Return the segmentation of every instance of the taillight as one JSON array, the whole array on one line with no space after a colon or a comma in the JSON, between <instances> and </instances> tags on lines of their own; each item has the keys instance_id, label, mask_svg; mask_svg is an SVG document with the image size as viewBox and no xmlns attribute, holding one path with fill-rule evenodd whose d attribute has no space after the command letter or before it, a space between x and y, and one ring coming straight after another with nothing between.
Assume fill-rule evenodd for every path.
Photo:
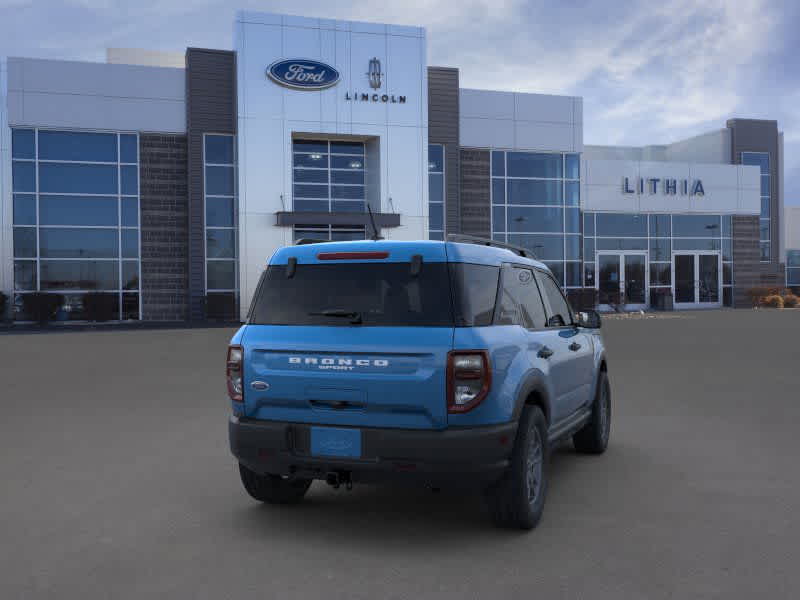
<instances>
[{"instance_id":1,"label":"taillight","mask_svg":"<svg viewBox=\"0 0 800 600\"><path fill-rule=\"evenodd\" d=\"M228 351L226 365L226 375L228 394L231 400L235 402L243 402L243 371L242 367L243 357L243 350L242 346L236 345L230 345Z\"/></svg>"},{"instance_id":2,"label":"taillight","mask_svg":"<svg viewBox=\"0 0 800 600\"><path fill-rule=\"evenodd\" d=\"M488 352L484 350L459 350L448 353L447 382L447 404L449 413L463 413L471 410L486 398L490 389L491 381L491 370Z\"/></svg>"}]
</instances>

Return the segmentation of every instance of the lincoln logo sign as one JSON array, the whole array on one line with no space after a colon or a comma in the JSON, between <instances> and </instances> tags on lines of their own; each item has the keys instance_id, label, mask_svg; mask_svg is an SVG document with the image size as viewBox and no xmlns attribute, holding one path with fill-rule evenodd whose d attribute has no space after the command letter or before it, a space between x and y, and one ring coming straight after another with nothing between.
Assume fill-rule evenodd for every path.
<instances>
[{"instance_id":1,"label":"lincoln logo sign","mask_svg":"<svg viewBox=\"0 0 800 600\"><path fill-rule=\"evenodd\" d=\"M317 90L329 88L337 84L340 78L339 72L331 66L318 61L303 59L288 59L274 62L267 68L267 75L275 82L289 88L305 90Z\"/></svg>"},{"instance_id":2,"label":"lincoln logo sign","mask_svg":"<svg viewBox=\"0 0 800 600\"><path fill-rule=\"evenodd\" d=\"M681 195L704 196L704 188L701 180L691 180L684 179L680 180L669 178L634 178L633 181L627 177L623 177L622 190L624 194L632 194L643 195L646 189L649 194L655 194L660 191L666 195L675 195L679 193Z\"/></svg>"}]
</instances>

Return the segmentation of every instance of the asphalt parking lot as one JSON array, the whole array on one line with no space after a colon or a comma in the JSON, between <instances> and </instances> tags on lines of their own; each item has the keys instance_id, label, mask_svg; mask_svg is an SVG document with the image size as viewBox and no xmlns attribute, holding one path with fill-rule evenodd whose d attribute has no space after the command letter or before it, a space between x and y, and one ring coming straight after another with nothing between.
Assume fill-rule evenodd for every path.
<instances>
[{"instance_id":1,"label":"asphalt parking lot","mask_svg":"<svg viewBox=\"0 0 800 600\"><path fill-rule=\"evenodd\" d=\"M615 406L611 445L603 457L581 457L565 446L553 457L551 485L543 522L530 534L493 529L479 496L459 492L361 486L349 492L314 483L304 505L285 508L260 506L244 494L227 447L227 407L223 378L225 349L230 329L201 329L0 335L0 533L0 598L430 598L800 598L800 450L800 311L740 310L604 321Z\"/></svg>"}]
</instances>

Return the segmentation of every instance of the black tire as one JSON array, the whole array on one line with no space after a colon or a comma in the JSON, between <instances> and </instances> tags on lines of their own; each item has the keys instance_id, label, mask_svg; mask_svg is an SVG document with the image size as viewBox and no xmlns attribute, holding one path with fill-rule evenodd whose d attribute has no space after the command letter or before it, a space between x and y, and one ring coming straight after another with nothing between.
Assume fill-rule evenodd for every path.
<instances>
[{"instance_id":1,"label":"black tire","mask_svg":"<svg viewBox=\"0 0 800 600\"><path fill-rule=\"evenodd\" d=\"M599 374L591 418L584 427L573 435L573 442L575 449L579 452L589 454L601 454L606 450L610 436L611 418L611 392L609 380L606 372L602 371Z\"/></svg>"},{"instance_id":2,"label":"black tire","mask_svg":"<svg viewBox=\"0 0 800 600\"><path fill-rule=\"evenodd\" d=\"M239 463L240 478L245 489L252 498L262 502L274 504L294 504L301 501L311 485L311 479L285 479L277 475L268 474L262 475L251 470Z\"/></svg>"},{"instance_id":3,"label":"black tire","mask_svg":"<svg viewBox=\"0 0 800 600\"><path fill-rule=\"evenodd\" d=\"M487 490L487 502L494 522L497 526L530 530L537 525L543 513L547 488L549 451L547 439L547 423L539 406L528 405L524 409L521 416L508 471L501 480ZM538 455L538 467L534 467Z\"/></svg>"}]
</instances>

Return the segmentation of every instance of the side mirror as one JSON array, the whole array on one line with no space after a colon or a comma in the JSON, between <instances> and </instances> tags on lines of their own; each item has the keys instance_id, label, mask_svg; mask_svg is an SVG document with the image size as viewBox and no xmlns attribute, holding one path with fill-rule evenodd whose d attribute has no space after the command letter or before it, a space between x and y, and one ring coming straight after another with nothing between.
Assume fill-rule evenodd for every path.
<instances>
[{"instance_id":1,"label":"side mirror","mask_svg":"<svg viewBox=\"0 0 800 600\"><path fill-rule=\"evenodd\" d=\"M577 324L581 327L592 329L597 329L601 328L601 318L598 312L594 310L589 310L585 311L577 312Z\"/></svg>"}]
</instances>

